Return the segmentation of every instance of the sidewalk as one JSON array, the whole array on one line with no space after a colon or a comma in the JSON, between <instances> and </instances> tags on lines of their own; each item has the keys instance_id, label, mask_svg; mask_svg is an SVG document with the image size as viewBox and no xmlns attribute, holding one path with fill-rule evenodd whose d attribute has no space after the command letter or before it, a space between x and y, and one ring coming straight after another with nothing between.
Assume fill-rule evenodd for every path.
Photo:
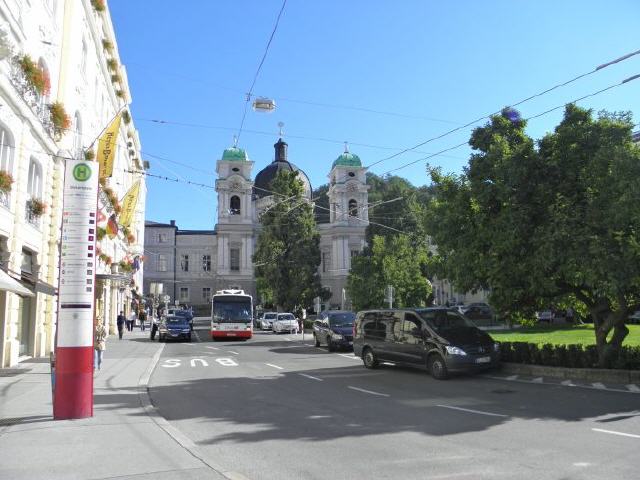
<instances>
[{"instance_id":1,"label":"sidewalk","mask_svg":"<svg viewBox=\"0 0 640 480\"><path fill-rule=\"evenodd\" d=\"M52 416L50 367L48 359L35 359L21 363L17 368L0 369L0 478L16 480L53 479L169 479L221 479L228 478L200 459L188 445L189 441L157 414L155 409L150 405L146 387L151 370L164 345L149 340L149 331L142 332L138 330L126 333L122 342L115 335L108 338L102 369L94 377L94 416L88 419L53 421Z\"/></svg>"}]
</instances>

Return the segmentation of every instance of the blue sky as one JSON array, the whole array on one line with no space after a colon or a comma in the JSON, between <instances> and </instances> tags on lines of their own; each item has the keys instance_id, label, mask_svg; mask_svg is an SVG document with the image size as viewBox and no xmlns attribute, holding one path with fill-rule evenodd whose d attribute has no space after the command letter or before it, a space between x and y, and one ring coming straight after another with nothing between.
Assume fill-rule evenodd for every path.
<instances>
[{"instance_id":1,"label":"blue sky","mask_svg":"<svg viewBox=\"0 0 640 480\"><path fill-rule=\"evenodd\" d=\"M343 150L343 141L368 165L594 68L640 48L640 3L636 0L546 0L526 1L500 0L441 2L422 0L288 0L265 62L256 83L253 93L276 99L276 111L269 114L248 111L239 143L254 162L254 175L273 160L273 145L277 140L278 122L283 121L290 160L307 173L314 188L326 182L331 163ZM231 144L239 128L248 91L283 1L279 0L136 0L109 0L109 4L121 58L126 67L133 100L131 110L142 141L143 157L153 165L148 173L213 185L215 180L215 162ZM216 197L212 189L148 178L146 219L163 222L173 219L184 229L212 229L215 223ZM517 107L525 118L596 91L640 73L640 54ZM640 123L640 79L578 103L595 110L630 110ZM469 139L470 127L370 168L377 175ZM427 160L449 172L459 172L468 161L469 149L464 147ZM529 122L528 133L536 139L553 129L561 117L562 109ZM419 186L428 182L424 161L394 172Z\"/></svg>"}]
</instances>

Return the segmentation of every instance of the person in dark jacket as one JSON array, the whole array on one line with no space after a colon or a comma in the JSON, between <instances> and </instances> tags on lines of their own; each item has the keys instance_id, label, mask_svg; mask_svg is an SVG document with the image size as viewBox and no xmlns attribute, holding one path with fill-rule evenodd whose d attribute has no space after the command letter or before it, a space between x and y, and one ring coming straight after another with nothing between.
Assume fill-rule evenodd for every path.
<instances>
[{"instance_id":1,"label":"person in dark jacket","mask_svg":"<svg viewBox=\"0 0 640 480\"><path fill-rule=\"evenodd\" d=\"M123 337L123 332L126 319L126 318L123 311L121 311L119 315L117 317L117 327L120 341Z\"/></svg>"}]
</instances>

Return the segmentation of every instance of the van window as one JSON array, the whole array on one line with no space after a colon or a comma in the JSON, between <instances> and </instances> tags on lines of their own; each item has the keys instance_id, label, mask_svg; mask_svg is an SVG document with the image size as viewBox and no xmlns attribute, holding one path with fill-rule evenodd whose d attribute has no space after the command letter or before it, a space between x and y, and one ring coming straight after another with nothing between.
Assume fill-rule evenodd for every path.
<instances>
[{"instance_id":1,"label":"van window","mask_svg":"<svg viewBox=\"0 0 640 480\"><path fill-rule=\"evenodd\" d=\"M463 316L451 311L441 310L437 310L433 311L418 311L419 315L426 321L429 326L439 333L450 330L455 330L467 328L476 328L475 324Z\"/></svg>"},{"instance_id":2,"label":"van window","mask_svg":"<svg viewBox=\"0 0 640 480\"><path fill-rule=\"evenodd\" d=\"M414 315L410 313L406 313L403 323L403 331L406 336L421 338L422 332L422 324L420 320Z\"/></svg>"},{"instance_id":3,"label":"van window","mask_svg":"<svg viewBox=\"0 0 640 480\"><path fill-rule=\"evenodd\" d=\"M388 337L391 339L393 339L396 329L396 325L401 325L401 315L399 312L387 311L379 312L377 316L377 330L380 340L384 340Z\"/></svg>"}]
</instances>

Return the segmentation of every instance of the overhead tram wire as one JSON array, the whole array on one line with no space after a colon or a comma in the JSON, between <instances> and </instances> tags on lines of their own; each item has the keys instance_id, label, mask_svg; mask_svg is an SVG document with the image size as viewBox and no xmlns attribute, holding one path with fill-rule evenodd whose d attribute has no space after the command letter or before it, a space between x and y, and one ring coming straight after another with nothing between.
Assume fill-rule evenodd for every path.
<instances>
[{"instance_id":1,"label":"overhead tram wire","mask_svg":"<svg viewBox=\"0 0 640 480\"><path fill-rule=\"evenodd\" d=\"M277 30L279 23L281 17L283 12L286 5L287 0L283 0L283 3L279 12L273 29L267 44L263 55L255 74L250 88L246 95L246 99L244 107L244 110L240 126L236 140L236 144L238 142L241 136L246 115L249 103L251 100L252 93L256 83L258 77L267 55L271 44Z\"/></svg>"},{"instance_id":2,"label":"overhead tram wire","mask_svg":"<svg viewBox=\"0 0 640 480\"><path fill-rule=\"evenodd\" d=\"M588 72L583 73L569 80L555 85L540 92L536 93L517 102L506 106L511 107L515 107L536 98L546 94L554 90L570 84L578 80L596 73L610 66L626 60L636 55L640 54L640 49L608 62L600 65ZM367 166L369 168L385 161L395 158L408 152L412 151L433 141L437 140L475 124L494 115L500 114L501 110L478 118L463 125L450 130L439 135L428 139L418 144L387 157L381 159Z\"/></svg>"},{"instance_id":3,"label":"overhead tram wire","mask_svg":"<svg viewBox=\"0 0 640 480\"><path fill-rule=\"evenodd\" d=\"M627 78L616 84L614 84L571 101L523 119L526 121L538 118L554 111L565 107L571 104L574 104L587 98L593 97L600 94L618 87L637 79L640 78L640 74L638 74ZM444 153L454 150L463 146L468 145L468 141L465 141L459 144L442 150L438 152L422 158L404 164L388 171L380 175L383 176L415 164L429 159Z\"/></svg>"}]
</instances>

